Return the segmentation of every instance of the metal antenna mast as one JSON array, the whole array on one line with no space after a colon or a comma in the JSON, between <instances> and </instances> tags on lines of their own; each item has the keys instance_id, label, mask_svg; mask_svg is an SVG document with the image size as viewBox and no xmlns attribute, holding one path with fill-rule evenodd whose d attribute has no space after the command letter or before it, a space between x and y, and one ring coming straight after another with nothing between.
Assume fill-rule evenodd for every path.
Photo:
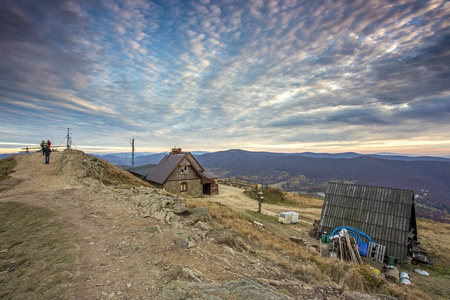
<instances>
[{"instance_id":1,"label":"metal antenna mast","mask_svg":"<svg viewBox=\"0 0 450 300\"><path fill-rule=\"evenodd\" d=\"M70 129L71 128L67 128L67 137L66 135L67 140L66 149L70 149L71 144Z\"/></svg>"},{"instance_id":2,"label":"metal antenna mast","mask_svg":"<svg viewBox=\"0 0 450 300\"><path fill-rule=\"evenodd\" d=\"M134 157L135 147L134 140L134 136L133 136L131 144L132 146L132 168L134 168Z\"/></svg>"}]
</instances>

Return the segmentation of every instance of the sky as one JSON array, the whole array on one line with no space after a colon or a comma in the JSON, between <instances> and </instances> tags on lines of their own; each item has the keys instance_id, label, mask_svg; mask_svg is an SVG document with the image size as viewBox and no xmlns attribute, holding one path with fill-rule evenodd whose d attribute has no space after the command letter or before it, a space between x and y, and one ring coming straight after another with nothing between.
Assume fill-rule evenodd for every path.
<instances>
[{"instance_id":1,"label":"sky","mask_svg":"<svg viewBox=\"0 0 450 300\"><path fill-rule=\"evenodd\" d=\"M346 1L180 0L147 1L135 0L112 1L24 0L0 0L0 153L10 153L49 139L56 145L65 145L68 127L75 148L88 152L131 152L130 141L134 136L136 151L163 152L177 146L187 151L217 151L231 149L278 152L344 152L373 153L386 152L419 155L450 156L450 1Z\"/></svg>"}]
</instances>

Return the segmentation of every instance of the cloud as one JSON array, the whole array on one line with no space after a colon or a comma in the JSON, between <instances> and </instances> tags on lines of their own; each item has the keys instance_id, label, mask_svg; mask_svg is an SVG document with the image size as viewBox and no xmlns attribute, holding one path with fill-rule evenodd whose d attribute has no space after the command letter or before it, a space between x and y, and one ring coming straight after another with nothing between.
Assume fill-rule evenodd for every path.
<instances>
[{"instance_id":1,"label":"cloud","mask_svg":"<svg viewBox=\"0 0 450 300\"><path fill-rule=\"evenodd\" d=\"M0 54L4 58L0 65L0 101L5 109L0 115L0 119L14 122L14 118L55 118L59 123L74 124L83 130L102 133L98 143L117 143L131 134L141 135L142 139L161 145L178 141L204 148L239 145L262 144L256 140L270 141L277 145L292 144L296 141L330 143L345 140L354 145L361 141L389 139L439 134L438 139L447 140L450 129L444 121L449 115L449 76L450 46L448 29L449 3L445 1L398 2L374 1L353 2L339 1L331 3L289 0L281 1L143 1L101 2L43 1L38 4L30 0L5 1L0 18ZM17 126L13 133L30 129Z\"/></svg>"}]
</instances>

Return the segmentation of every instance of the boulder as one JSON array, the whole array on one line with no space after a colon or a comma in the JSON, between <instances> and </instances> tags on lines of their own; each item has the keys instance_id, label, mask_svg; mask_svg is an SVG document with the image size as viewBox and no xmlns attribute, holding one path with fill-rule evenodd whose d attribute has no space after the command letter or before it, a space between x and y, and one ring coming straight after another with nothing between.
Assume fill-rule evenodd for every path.
<instances>
[{"instance_id":1,"label":"boulder","mask_svg":"<svg viewBox=\"0 0 450 300\"><path fill-rule=\"evenodd\" d=\"M200 221L195 224L195 227L201 229L203 231L212 231L214 229L212 225L211 224L204 222Z\"/></svg>"},{"instance_id":2,"label":"boulder","mask_svg":"<svg viewBox=\"0 0 450 300\"><path fill-rule=\"evenodd\" d=\"M204 222L208 222L211 221L212 218L209 212L203 207L197 207L188 210L189 214L190 223L194 224L200 221Z\"/></svg>"}]
</instances>

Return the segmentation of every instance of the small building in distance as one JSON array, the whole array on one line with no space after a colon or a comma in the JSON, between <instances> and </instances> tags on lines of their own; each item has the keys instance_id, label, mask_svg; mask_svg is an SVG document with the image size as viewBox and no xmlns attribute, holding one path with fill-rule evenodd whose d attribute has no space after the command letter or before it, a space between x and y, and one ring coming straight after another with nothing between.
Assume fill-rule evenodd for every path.
<instances>
[{"instance_id":1,"label":"small building in distance","mask_svg":"<svg viewBox=\"0 0 450 300\"><path fill-rule=\"evenodd\" d=\"M143 179L145 179L147 175L151 173L156 167L158 165L154 164L148 164L146 165L140 166L132 168L131 167L128 171L137 177Z\"/></svg>"},{"instance_id":2,"label":"small building in distance","mask_svg":"<svg viewBox=\"0 0 450 300\"><path fill-rule=\"evenodd\" d=\"M407 257L411 240L417 241L417 231L414 198L414 192L410 190L397 189L380 187L375 187L329 182L327 188L321 215L319 226L319 231L330 233L335 229L342 226L348 226L356 228L360 230L369 236L378 244L386 246L386 256L391 256L400 261L405 261Z\"/></svg>"},{"instance_id":3,"label":"small building in distance","mask_svg":"<svg viewBox=\"0 0 450 300\"><path fill-rule=\"evenodd\" d=\"M219 193L217 178L214 174L205 170L201 166L190 152L182 152L182 148L173 148L170 153L165 156L151 172L144 178L156 187L167 191L174 194L189 195L195 197L199 197L203 195L214 195Z\"/></svg>"}]
</instances>

